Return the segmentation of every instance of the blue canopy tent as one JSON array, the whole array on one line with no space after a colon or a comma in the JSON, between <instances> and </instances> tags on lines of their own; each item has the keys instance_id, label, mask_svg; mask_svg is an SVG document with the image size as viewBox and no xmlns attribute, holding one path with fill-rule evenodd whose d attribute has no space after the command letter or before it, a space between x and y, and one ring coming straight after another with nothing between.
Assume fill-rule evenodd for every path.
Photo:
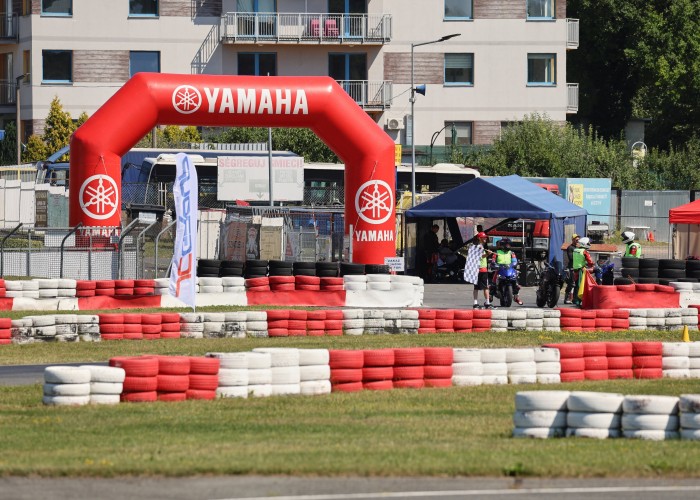
<instances>
[{"instance_id":1,"label":"blue canopy tent","mask_svg":"<svg viewBox=\"0 0 700 500\"><path fill-rule=\"evenodd\" d=\"M517 175L503 177L477 178L452 189L437 197L414 207L406 212L408 220L424 218L436 219L441 218L447 219L452 234L455 235L456 217L475 217L513 219L550 220L549 262L555 258L563 263L563 253L561 248L565 237L564 225L574 225L573 233L585 234L587 211Z\"/></svg>"}]
</instances>

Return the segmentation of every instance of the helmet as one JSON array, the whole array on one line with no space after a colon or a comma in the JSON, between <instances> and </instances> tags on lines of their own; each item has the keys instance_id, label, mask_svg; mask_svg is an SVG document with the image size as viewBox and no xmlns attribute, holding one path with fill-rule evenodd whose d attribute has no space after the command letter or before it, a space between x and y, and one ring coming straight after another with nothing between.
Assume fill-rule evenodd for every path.
<instances>
[{"instance_id":1,"label":"helmet","mask_svg":"<svg viewBox=\"0 0 700 500\"><path fill-rule=\"evenodd\" d=\"M635 238L636 237L634 233L630 231L626 231L622 233L622 242L626 244L631 243Z\"/></svg>"},{"instance_id":2,"label":"helmet","mask_svg":"<svg viewBox=\"0 0 700 500\"><path fill-rule=\"evenodd\" d=\"M510 247L510 243L511 243L509 238L504 238L499 241L499 243L500 245L507 248Z\"/></svg>"},{"instance_id":3,"label":"helmet","mask_svg":"<svg viewBox=\"0 0 700 500\"><path fill-rule=\"evenodd\" d=\"M578 247L588 249L586 248L590 248L590 238L586 237L583 237L579 239L578 243Z\"/></svg>"},{"instance_id":4,"label":"helmet","mask_svg":"<svg viewBox=\"0 0 700 500\"><path fill-rule=\"evenodd\" d=\"M477 235L478 238L487 238L487 237L486 233L482 232L479 232Z\"/></svg>"}]
</instances>

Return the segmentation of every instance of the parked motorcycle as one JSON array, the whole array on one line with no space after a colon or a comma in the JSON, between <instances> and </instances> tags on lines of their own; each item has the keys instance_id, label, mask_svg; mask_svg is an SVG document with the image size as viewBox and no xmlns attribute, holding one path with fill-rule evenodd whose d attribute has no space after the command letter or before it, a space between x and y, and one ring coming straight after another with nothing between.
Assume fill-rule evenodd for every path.
<instances>
[{"instance_id":1,"label":"parked motorcycle","mask_svg":"<svg viewBox=\"0 0 700 500\"><path fill-rule=\"evenodd\" d=\"M612 285L614 281L614 263L609 263L602 266L596 265L594 269L594 274L598 285Z\"/></svg>"},{"instance_id":2,"label":"parked motorcycle","mask_svg":"<svg viewBox=\"0 0 700 500\"><path fill-rule=\"evenodd\" d=\"M517 271L513 265L498 265L493 277L490 287L490 293L492 297L496 297L500 299L500 305L503 307L509 307L512 305L514 294L514 290L517 285Z\"/></svg>"},{"instance_id":3,"label":"parked motorcycle","mask_svg":"<svg viewBox=\"0 0 700 500\"><path fill-rule=\"evenodd\" d=\"M546 305L551 308L556 307L560 296L561 289L565 282L565 277L562 264L555 259L552 264L545 262L545 269L541 275L538 288L536 294L536 306L543 307Z\"/></svg>"}]
</instances>

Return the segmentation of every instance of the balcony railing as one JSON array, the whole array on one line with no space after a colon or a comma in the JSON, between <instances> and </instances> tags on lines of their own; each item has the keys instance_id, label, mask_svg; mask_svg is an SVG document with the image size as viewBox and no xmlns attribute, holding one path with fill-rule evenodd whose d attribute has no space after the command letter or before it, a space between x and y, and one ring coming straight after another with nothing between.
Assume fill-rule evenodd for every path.
<instances>
[{"instance_id":1,"label":"balcony railing","mask_svg":"<svg viewBox=\"0 0 700 500\"><path fill-rule=\"evenodd\" d=\"M390 107L392 99L392 81L375 81L353 80L341 80L337 82L361 107L369 109L385 109Z\"/></svg>"},{"instance_id":2,"label":"balcony railing","mask_svg":"<svg viewBox=\"0 0 700 500\"><path fill-rule=\"evenodd\" d=\"M16 43L18 39L18 18L17 14L8 14L4 15L0 15L0 43L12 42Z\"/></svg>"},{"instance_id":3,"label":"balcony railing","mask_svg":"<svg viewBox=\"0 0 700 500\"><path fill-rule=\"evenodd\" d=\"M223 17L223 28L222 39L224 43L250 42L255 43L263 42L278 43L325 43L358 44L384 44L391 40L392 33L391 14L352 14L348 15L313 13L239 13L226 13Z\"/></svg>"},{"instance_id":4,"label":"balcony railing","mask_svg":"<svg viewBox=\"0 0 700 500\"><path fill-rule=\"evenodd\" d=\"M579 83L567 83L567 113L574 114L578 112L579 102Z\"/></svg>"},{"instance_id":5,"label":"balcony railing","mask_svg":"<svg viewBox=\"0 0 700 500\"><path fill-rule=\"evenodd\" d=\"M0 106L14 106L16 103L16 81L0 80Z\"/></svg>"},{"instance_id":6,"label":"balcony railing","mask_svg":"<svg viewBox=\"0 0 700 500\"><path fill-rule=\"evenodd\" d=\"M567 49L577 49L579 46L579 19L568 18L566 19L567 27Z\"/></svg>"}]
</instances>

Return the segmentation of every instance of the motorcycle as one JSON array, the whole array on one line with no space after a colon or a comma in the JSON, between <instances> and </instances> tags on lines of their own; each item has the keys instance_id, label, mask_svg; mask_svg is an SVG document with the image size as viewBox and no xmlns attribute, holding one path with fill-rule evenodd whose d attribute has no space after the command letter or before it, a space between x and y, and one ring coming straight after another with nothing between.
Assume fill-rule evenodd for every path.
<instances>
[{"instance_id":1,"label":"motorcycle","mask_svg":"<svg viewBox=\"0 0 700 500\"><path fill-rule=\"evenodd\" d=\"M560 262L553 260L554 265L544 262L545 268L541 276L536 294L536 305L539 307L547 306L553 309L557 305L560 295L561 289L565 282L565 276Z\"/></svg>"},{"instance_id":2,"label":"motorcycle","mask_svg":"<svg viewBox=\"0 0 700 500\"><path fill-rule=\"evenodd\" d=\"M614 263L609 263L601 266L599 265L595 265L594 272L595 278L598 285L612 285L614 280Z\"/></svg>"},{"instance_id":3,"label":"motorcycle","mask_svg":"<svg viewBox=\"0 0 700 500\"><path fill-rule=\"evenodd\" d=\"M513 265L498 265L493 277L492 283L490 286L490 294L494 297L499 298L501 307L509 307L512 305L514 294L514 290L517 285L517 271Z\"/></svg>"}]
</instances>

